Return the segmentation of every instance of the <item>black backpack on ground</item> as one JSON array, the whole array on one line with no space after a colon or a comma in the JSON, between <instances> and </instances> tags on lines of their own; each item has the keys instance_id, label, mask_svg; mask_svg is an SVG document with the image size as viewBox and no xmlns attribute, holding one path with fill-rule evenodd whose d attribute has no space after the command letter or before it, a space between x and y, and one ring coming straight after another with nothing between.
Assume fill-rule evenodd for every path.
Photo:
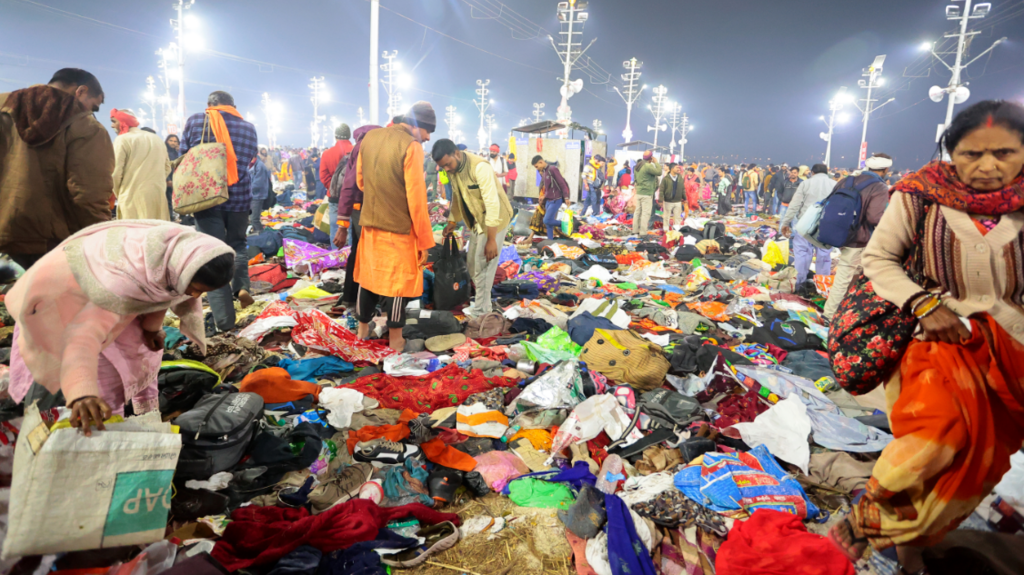
<instances>
[{"instance_id":1,"label":"black backpack on ground","mask_svg":"<svg viewBox=\"0 0 1024 575\"><path fill-rule=\"evenodd\" d=\"M725 224L721 222L708 222L703 229L703 239L717 240L720 237L725 235Z\"/></svg>"},{"instance_id":2,"label":"black backpack on ground","mask_svg":"<svg viewBox=\"0 0 1024 575\"><path fill-rule=\"evenodd\" d=\"M176 479L206 479L216 473L229 470L238 464L247 451L258 429L263 415L264 401L260 395L253 393L224 393L207 395L198 401L194 408L173 420L173 424L179 426L182 444L175 475Z\"/></svg>"},{"instance_id":3,"label":"black backpack on ground","mask_svg":"<svg viewBox=\"0 0 1024 575\"><path fill-rule=\"evenodd\" d=\"M439 259L434 265L435 278L433 295L435 308L439 310L451 310L470 301L470 279L466 255L457 249L457 244L454 238L450 237L445 242Z\"/></svg>"},{"instance_id":4,"label":"black backpack on ground","mask_svg":"<svg viewBox=\"0 0 1024 575\"><path fill-rule=\"evenodd\" d=\"M167 362L161 367L158 375L159 405L161 415L165 416L176 413L183 413L192 409L204 396L209 395L212 391L221 381L220 376L207 369L189 366L187 361Z\"/></svg>"},{"instance_id":5,"label":"black backpack on ground","mask_svg":"<svg viewBox=\"0 0 1024 575\"><path fill-rule=\"evenodd\" d=\"M610 255L600 254L587 254L581 260L588 270L595 265L600 266L611 271L615 271L619 265L615 257Z\"/></svg>"},{"instance_id":6,"label":"black backpack on ground","mask_svg":"<svg viewBox=\"0 0 1024 575\"><path fill-rule=\"evenodd\" d=\"M435 336L462 333L462 327L458 321L451 312L438 310L421 310L409 314L403 332L403 338L408 339L428 339Z\"/></svg>"}]
</instances>

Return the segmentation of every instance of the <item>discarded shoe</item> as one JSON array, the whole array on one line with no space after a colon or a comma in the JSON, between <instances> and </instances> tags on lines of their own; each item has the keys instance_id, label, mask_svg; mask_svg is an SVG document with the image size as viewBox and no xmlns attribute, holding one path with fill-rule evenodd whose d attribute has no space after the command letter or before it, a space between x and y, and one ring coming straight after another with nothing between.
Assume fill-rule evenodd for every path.
<instances>
[{"instance_id":1,"label":"discarded shoe","mask_svg":"<svg viewBox=\"0 0 1024 575\"><path fill-rule=\"evenodd\" d=\"M362 462L345 467L335 476L313 489L308 498L312 514L316 515L334 506L345 502L357 496L362 485L370 479L374 468L368 463Z\"/></svg>"},{"instance_id":2,"label":"discarded shoe","mask_svg":"<svg viewBox=\"0 0 1024 575\"><path fill-rule=\"evenodd\" d=\"M393 465L402 464L407 458L419 456L421 452L420 447L382 439L376 439L369 441L357 443L352 457L357 461L371 463L379 465Z\"/></svg>"},{"instance_id":3,"label":"discarded shoe","mask_svg":"<svg viewBox=\"0 0 1024 575\"><path fill-rule=\"evenodd\" d=\"M453 501L455 492L463 483L464 477L464 472L444 467L438 467L428 476L428 487L430 496L436 501L446 504Z\"/></svg>"},{"instance_id":4,"label":"discarded shoe","mask_svg":"<svg viewBox=\"0 0 1024 575\"><path fill-rule=\"evenodd\" d=\"M435 525L420 529L415 536L427 539L425 543L415 548L393 555L384 556L381 561L386 565L394 567L407 568L414 567L423 563L430 557L453 547L458 543L460 535L459 529L452 522L445 522Z\"/></svg>"}]
</instances>

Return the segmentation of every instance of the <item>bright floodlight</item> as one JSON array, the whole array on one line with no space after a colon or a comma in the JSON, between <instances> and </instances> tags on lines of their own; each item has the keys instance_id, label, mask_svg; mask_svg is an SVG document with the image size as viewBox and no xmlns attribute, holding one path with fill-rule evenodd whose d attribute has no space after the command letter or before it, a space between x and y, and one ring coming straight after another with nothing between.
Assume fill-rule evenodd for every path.
<instances>
[{"instance_id":1,"label":"bright floodlight","mask_svg":"<svg viewBox=\"0 0 1024 575\"><path fill-rule=\"evenodd\" d=\"M401 63L399 62L393 62L392 67L395 70L400 70L401 68Z\"/></svg>"},{"instance_id":2,"label":"bright floodlight","mask_svg":"<svg viewBox=\"0 0 1024 575\"><path fill-rule=\"evenodd\" d=\"M398 77L397 83L400 88L406 89L410 87L412 83L412 78L407 75L402 75Z\"/></svg>"},{"instance_id":3,"label":"bright floodlight","mask_svg":"<svg viewBox=\"0 0 1024 575\"><path fill-rule=\"evenodd\" d=\"M923 51L927 51L931 50L932 46L932 42L925 41L920 45L920 49Z\"/></svg>"},{"instance_id":4,"label":"bright floodlight","mask_svg":"<svg viewBox=\"0 0 1024 575\"><path fill-rule=\"evenodd\" d=\"M321 102L325 102L330 101L330 95L326 91L321 88L318 92L318 98Z\"/></svg>"},{"instance_id":5,"label":"bright floodlight","mask_svg":"<svg viewBox=\"0 0 1024 575\"><path fill-rule=\"evenodd\" d=\"M819 118L820 120L824 120L825 118L824 116L820 116Z\"/></svg>"},{"instance_id":6,"label":"bright floodlight","mask_svg":"<svg viewBox=\"0 0 1024 575\"><path fill-rule=\"evenodd\" d=\"M189 34L184 37L184 44L189 50L198 51L202 51L206 49L205 40L198 34Z\"/></svg>"},{"instance_id":7,"label":"bright floodlight","mask_svg":"<svg viewBox=\"0 0 1024 575\"><path fill-rule=\"evenodd\" d=\"M885 79L880 77L876 79L876 85L879 86L880 86L884 85L885 81Z\"/></svg>"},{"instance_id":8,"label":"bright floodlight","mask_svg":"<svg viewBox=\"0 0 1024 575\"><path fill-rule=\"evenodd\" d=\"M840 123L845 123L850 120L849 119L849 115L845 113L840 113L842 114L837 115L837 121Z\"/></svg>"},{"instance_id":9,"label":"bright floodlight","mask_svg":"<svg viewBox=\"0 0 1024 575\"><path fill-rule=\"evenodd\" d=\"M186 14L184 17L184 22L187 28L195 28L200 25L200 21L195 15L191 14Z\"/></svg>"}]
</instances>

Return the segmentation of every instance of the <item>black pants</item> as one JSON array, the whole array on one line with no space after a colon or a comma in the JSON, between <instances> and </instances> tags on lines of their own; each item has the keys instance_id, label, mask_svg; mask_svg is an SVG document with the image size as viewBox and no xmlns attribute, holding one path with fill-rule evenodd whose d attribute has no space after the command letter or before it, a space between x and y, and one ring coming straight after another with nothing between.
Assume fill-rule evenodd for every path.
<instances>
[{"instance_id":1,"label":"black pants","mask_svg":"<svg viewBox=\"0 0 1024 575\"><path fill-rule=\"evenodd\" d=\"M351 217L351 228L352 232L351 251L346 266L346 272L343 289L342 302L352 303L357 301L359 287L354 278L354 272L361 227L359 224L361 211L357 210L353 210Z\"/></svg>"},{"instance_id":2,"label":"black pants","mask_svg":"<svg viewBox=\"0 0 1024 575\"><path fill-rule=\"evenodd\" d=\"M357 298L357 320L362 323L370 323L376 315L378 306L381 307L387 318L387 328L403 328L406 322L406 306L410 298L380 296L359 286Z\"/></svg>"}]
</instances>

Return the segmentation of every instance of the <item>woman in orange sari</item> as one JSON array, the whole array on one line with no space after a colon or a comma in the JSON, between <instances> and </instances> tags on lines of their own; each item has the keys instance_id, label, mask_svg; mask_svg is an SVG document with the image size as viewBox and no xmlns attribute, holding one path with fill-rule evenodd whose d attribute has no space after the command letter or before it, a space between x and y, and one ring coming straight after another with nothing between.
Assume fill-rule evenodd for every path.
<instances>
[{"instance_id":1,"label":"woman in orange sari","mask_svg":"<svg viewBox=\"0 0 1024 575\"><path fill-rule=\"evenodd\" d=\"M899 367L884 385L894 441L885 448L874 468L864 496L830 533L834 541L853 561L862 556L869 542L876 549L895 546L903 574L928 574L921 550L936 544L968 517L1010 468L1010 457L1024 445L1024 184L1024 107L1004 101L984 101L960 113L940 140L953 161L932 163L896 185L887 209L862 257L865 272L878 295L917 316L923 334L909 344ZM917 230L921 230L924 275L938 288L927 291L908 277L902 265Z\"/></svg>"}]
</instances>

